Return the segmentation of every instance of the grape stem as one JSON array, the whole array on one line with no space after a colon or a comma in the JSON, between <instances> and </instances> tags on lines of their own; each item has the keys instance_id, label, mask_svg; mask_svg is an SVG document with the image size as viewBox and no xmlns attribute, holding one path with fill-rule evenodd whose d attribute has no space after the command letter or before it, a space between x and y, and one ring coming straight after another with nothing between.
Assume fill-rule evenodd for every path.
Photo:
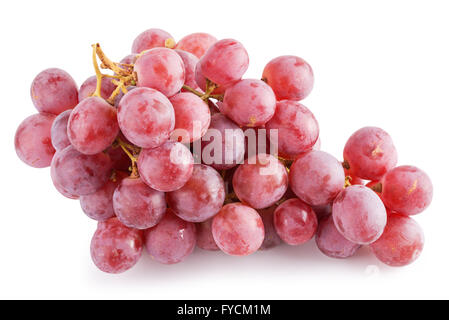
<instances>
[{"instance_id":1,"label":"grape stem","mask_svg":"<svg viewBox=\"0 0 449 320\"><path fill-rule=\"evenodd\" d=\"M93 56L92 54L93 63L96 75L97 82L96 85L96 89L92 96L95 96L101 98L101 90L102 78L103 76L99 68L97 60L96 49L95 45L92 45L93 49Z\"/></svg>"},{"instance_id":2,"label":"grape stem","mask_svg":"<svg viewBox=\"0 0 449 320\"><path fill-rule=\"evenodd\" d=\"M139 178L138 168L137 167L138 155L140 152L140 148L137 147L128 143L127 143L120 138L117 138L116 142L118 143L118 144L127 155L130 159L132 163L130 177L133 178Z\"/></svg>"},{"instance_id":3,"label":"grape stem","mask_svg":"<svg viewBox=\"0 0 449 320\"><path fill-rule=\"evenodd\" d=\"M371 187L372 190L378 193L382 193L383 186L382 183L378 182L380 183L378 183Z\"/></svg>"},{"instance_id":4,"label":"grape stem","mask_svg":"<svg viewBox=\"0 0 449 320\"><path fill-rule=\"evenodd\" d=\"M352 185L350 181L352 180L352 177L348 176L346 176L345 179L345 183L344 188L346 188Z\"/></svg>"},{"instance_id":5,"label":"grape stem","mask_svg":"<svg viewBox=\"0 0 449 320\"><path fill-rule=\"evenodd\" d=\"M125 77L129 76L133 73L118 66L118 64L109 59L104 53L102 49L101 48L99 43L98 43L93 46L95 46L95 50L98 57L101 61L102 63L102 67L109 69L116 73L118 75Z\"/></svg>"},{"instance_id":6,"label":"grape stem","mask_svg":"<svg viewBox=\"0 0 449 320\"><path fill-rule=\"evenodd\" d=\"M349 163L345 160L346 161L342 162L342 165L344 169L349 170L350 168L350 167Z\"/></svg>"}]
</instances>

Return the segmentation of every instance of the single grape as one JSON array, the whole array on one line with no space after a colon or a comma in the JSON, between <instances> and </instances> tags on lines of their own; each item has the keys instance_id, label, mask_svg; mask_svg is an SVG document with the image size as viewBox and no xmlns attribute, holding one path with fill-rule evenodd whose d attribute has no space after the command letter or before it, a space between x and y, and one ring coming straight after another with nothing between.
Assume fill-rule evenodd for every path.
<instances>
[{"instance_id":1,"label":"single grape","mask_svg":"<svg viewBox=\"0 0 449 320\"><path fill-rule=\"evenodd\" d=\"M218 170L224 170L232 168L243 161L245 149L245 139L244 134L241 128L223 114L217 113L211 117L209 129L203 137L201 142L203 163L211 166Z\"/></svg>"},{"instance_id":2,"label":"single grape","mask_svg":"<svg viewBox=\"0 0 449 320\"><path fill-rule=\"evenodd\" d=\"M297 158L291 166L289 175L290 185L294 193L302 200L308 204L314 206L319 206L331 203L336 196L342 191L345 184L345 177L343 168L340 162L331 155L322 151L312 151Z\"/></svg>"},{"instance_id":3,"label":"single grape","mask_svg":"<svg viewBox=\"0 0 449 320\"><path fill-rule=\"evenodd\" d=\"M111 170L112 164L110 158L106 154L102 153L94 155L86 155L79 152L71 145L66 148L55 153L51 165L51 174L54 184L65 192L75 196L87 195L93 193L102 187L108 180L111 174Z\"/></svg>"},{"instance_id":4,"label":"single grape","mask_svg":"<svg viewBox=\"0 0 449 320\"><path fill-rule=\"evenodd\" d=\"M397 162L397 154L396 149L390 136L382 129L374 127L365 127L355 132L348 140L345 146L343 156L351 171L354 175L362 179L373 180L378 180L387 172L395 167Z\"/></svg>"},{"instance_id":5,"label":"single grape","mask_svg":"<svg viewBox=\"0 0 449 320\"><path fill-rule=\"evenodd\" d=\"M31 86L31 97L34 104L38 111L42 113L49 113L57 115L66 110L74 108L78 103L78 89L76 84L72 77L68 73L63 70L55 68L47 69L38 74L34 79Z\"/></svg>"},{"instance_id":6,"label":"single grape","mask_svg":"<svg viewBox=\"0 0 449 320\"><path fill-rule=\"evenodd\" d=\"M195 222L203 222L209 219L219 212L223 205L225 198L225 189L223 179L216 170L208 166L201 164L195 164L190 178L184 186L177 190L167 194L167 201L170 208L181 218L186 221Z\"/></svg>"},{"instance_id":7,"label":"single grape","mask_svg":"<svg viewBox=\"0 0 449 320\"><path fill-rule=\"evenodd\" d=\"M169 98L179 92L184 84L185 80L185 69L183 61L179 55L173 50L165 48L155 48L144 53L136 62L134 68L138 79L137 83L139 87L146 87L155 89L161 92Z\"/></svg>"},{"instance_id":8,"label":"single grape","mask_svg":"<svg viewBox=\"0 0 449 320\"><path fill-rule=\"evenodd\" d=\"M183 61L185 69L185 85L189 86L189 87L197 90L200 89L197 83L196 84L195 72L196 66L199 60L196 56L186 51L176 49L175 52L180 56ZM182 91L187 91L184 89L182 89Z\"/></svg>"},{"instance_id":9,"label":"single grape","mask_svg":"<svg viewBox=\"0 0 449 320\"><path fill-rule=\"evenodd\" d=\"M50 166L55 150L52 144L51 135L51 128L56 116L49 114L34 114L34 115L27 117L19 126L15 134L14 142L17 155L23 162L32 167L39 168L44 168Z\"/></svg>"},{"instance_id":10,"label":"single grape","mask_svg":"<svg viewBox=\"0 0 449 320\"><path fill-rule=\"evenodd\" d=\"M51 129L51 140L53 147L57 150L61 150L65 148L71 144L68 137L67 128L68 122L72 109L70 109L63 112L56 117L53 122Z\"/></svg>"},{"instance_id":11,"label":"single grape","mask_svg":"<svg viewBox=\"0 0 449 320\"><path fill-rule=\"evenodd\" d=\"M95 93L97 84L97 76L92 76L85 80L85 81L81 86L78 93L78 100L81 101L91 96ZM112 83L112 79L106 77L102 79L100 93L102 98L106 100L108 99L116 88L116 86Z\"/></svg>"},{"instance_id":12,"label":"single grape","mask_svg":"<svg viewBox=\"0 0 449 320\"><path fill-rule=\"evenodd\" d=\"M93 262L101 271L114 274L121 273L130 269L136 264L142 255L143 245L143 236L141 231L129 228L120 223L115 217L100 223L92 239L90 249Z\"/></svg>"},{"instance_id":13,"label":"single grape","mask_svg":"<svg viewBox=\"0 0 449 320\"><path fill-rule=\"evenodd\" d=\"M197 58L201 58L205 53L212 45L218 41L215 37L209 34L205 33L194 33L186 36L179 41L176 46L176 49L180 49L195 55Z\"/></svg>"},{"instance_id":14,"label":"single grape","mask_svg":"<svg viewBox=\"0 0 449 320\"><path fill-rule=\"evenodd\" d=\"M217 42L209 48L205 54L201 58L198 64L201 66L201 72L204 77L210 80L215 84L222 85L236 81L240 79L246 71L248 69L249 61L248 53L241 43L232 39L225 39Z\"/></svg>"},{"instance_id":15,"label":"single grape","mask_svg":"<svg viewBox=\"0 0 449 320\"><path fill-rule=\"evenodd\" d=\"M317 246L322 253L332 258L337 258L341 259L348 258L354 255L361 246L357 244L351 242L342 236L335 226L332 216L328 216L320 220L316 236L315 238Z\"/></svg>"},{"instance_id":16,"label":"single grape","mask_svg":"<svg viewBox=\"0 0 449 320\"><path fill-rule=\"evenodd\" d=\"M164 192L170 192L180 189L189 180L192 175L194 159L189 149L182 144L177 142L169 141L159 147L151 149L143 149L139 155L138 164L139 173L143 181L152 188Z\"/></svg>"},{"instance_id":17,"label":"single grape","mask_svg":"<svg viewBox=\"0 0 449 320\"><path fill-rule=\"evenodd\" d=\"M248 159L241 165L237 169L233 177L233 187L237 196L242 202L247 204L256 209L266 208L272 205L282 198L288 187L288 174L283 164L276 158L271 155L263 154L259 154Z\"/></svg>"},{"instance_id":18,"label":"single grape","mask_svg":"<svg viewBox=\"0 0 449 320\"><path fill-rule=\"evenodd\" d=\"M408 215L414 215L422 212L430 205L433 195L433 186L431 181L427 174L419 168L411 166L399 166L388 172L382 179L382 198L386 206L390 209L397 212Z\"/></svg>"},{"instance_id":19,"label":"single grape","mask_svg":"<svg viewBox=\"0 0 449 320\"><path fill-rule=\"evenodd\" d=\"M380 199L375 192L363 185L354 185L346 188L338 195L333 204L332 213L335 225L338 230L345 238L354 243L365 245L372 243L381 236L387 221L387 215L385 207Z\"/></svg>"},{"instance_id":20,"label":"single grape","mask_svg":"<svg viewBox=\"0 0 449 320\"><path fill-rule=\"evenodd\" d=\"M76 200L78 200L80 197L77 195L71 193L59 183L60 182L56 179L55 174L53 169L51 169L50 172L53 184L56 190L65 197L69 199Z\"/></svg>"},{"instance_id":21,"label":"single grape","mask_svg":"<svg viewBox=\"0 0 449 320\"><path fill-rule=\"evenodd\" d=\"M124 135L131 143L144 148L154 148L160 146L168 140L175 126L175 116L172 104L163 94L153 89L147 88L137 88L127 93L121 101L118 110L118 122L121 130Z\"/></svg>"},{"instance_id":22,"label":"single grape","mask_svg":"<svg viewBox=\"0 0 449 320\"><path fill-rule=\"evenodd\" d=\"M300 200L296 198L294 199L289 199L278 206L274 213L274 225L277 233L283 241L290 245L298 245L303 244L310 240L315 235L318 225L318 221L315 213L311 207Z\"/></svg>"},{"instance_id":23,"label":"single grape","mask_svg":"<svg viewBox=\"0 0 449 320\"><path fill-rule=\"evenodd\" d=\"M173 39L173 37L167 32L163 30L155 28L153 28L145 31L138 35L134 41L132 45L132 53L137 54L150 49L158 47L165 47L165 42L169 39Z\"/></svg>"},{"instance_id":24,"label":"single grape","mask_svg":"<svg viewBox=\"0 0 449 320\"><path fill-rule=\"evenodd\" d=\"M89 97L80 102L71 113L68 123L67 130L69 139L71 143L76 149L82 153L92 155L103 151L109 147L115 139L119 132L119 127L117 121L117 110L101 98L95 97Z\"/></svg>"},{"instance_id":25,"label":"single grape","mask_svg":"<svg viewBox=\"0 0 449 320\"><path fill-rule=\"evenodd\" d=\"M404 266L412 263L419 257L423 249L424 243L424 235L422 230L418 224L410 217L399 214L390 214L388 217L388 221L383 234L379 239L369 246L377 258L384 263L390 266Z\"/></svg>"},{"instance_id":26,"label":"single grape","mask_svg":"<svg viewBox=\"0 0 449 320\"><path fill-rule=\"evenodd\" d=\"M289 159L294 159L302 153L312 150L318 140L319 134L319 125L312 112L306 107L298 102L289 100L286 100L276 103L276 111L273 117L267 122L266 127L267 130L277 130L277 142L279 154L282 158ZM271 142L275 144L276 140Z\"/></svg>"},{"instance_id":27,"label":"single grape","mask_svg":"<svg viewBox=\"0 0 449 320\"><path fill-rule=\"evenodd\" d=\"M274 224L274 212L278 206L274 205L264 209L257 210L262 219L265 233L264 240L259 250L267 250L279 245L283 242L277 233Z\"/></svg>"},{"instance_id":28,"label":"single grape","mask_svg":"<svg viewBox=\"0 0 449 320\"><path fill-rule=\"evenodd\" d=\"M264 69L262 77L273 90L276 95L278 100L302 100L308 96L312 90L314 82L314 75L312 69L308 63L301 58L294 56L280 56L270 61Z\"/></svg>"},{"instance_id":29,"label":"single grape","mask_svg":"<svg viewBox=\"0 0 449 320\"><path fill-rule=\"evenodd\" d=\"M222 108L219 110L241 126L255 127L263 125L269 121L274 115L276 107L276 98L272 90L267 84L260 80L252 79L244 79L239 81L225 91Z\"/></svg>"},{"instance_id":30,"label":"single grape","mask_svg":"<svg viewBox=\"0 0 449 320\"><path fill-rule=\"evenodd\" d=\"M196 228L196 239L197 237L196 245L200 248L204 250L206 250L215 251L220 250L216 244L212 233L212 223L213 219L210 219L203 222L197 223L195 224Z\"/></svg>"},{"instance_id":31,"label":"single grape","mask_svg":"<svg viewBox=\"0 0 449 320\"><path fill-rule=\"evenodd\" d=\"M212 224L212 231L215 242L220 249L227 254L237 256L245 256L253 253L257 251L263 243L265 231L262 219L255 209L240 203L231 203L224 206L214 218Z\"/></svg>"},{"instance_id":32,"label":"single grape","mask_svg":"<svg viewBox=\"0 0 449 320\"><path fill-rule=\"evenodd\" d=\"M145 237L146 249L152 258L161 263L166 264L173 264L178 263L186 259L194 250L196 242L196 232L194 223L184 221L174 214L171 209L167 209L165 216L163 218L156 226L145 231Z\"/></svg>"}]
</instances>

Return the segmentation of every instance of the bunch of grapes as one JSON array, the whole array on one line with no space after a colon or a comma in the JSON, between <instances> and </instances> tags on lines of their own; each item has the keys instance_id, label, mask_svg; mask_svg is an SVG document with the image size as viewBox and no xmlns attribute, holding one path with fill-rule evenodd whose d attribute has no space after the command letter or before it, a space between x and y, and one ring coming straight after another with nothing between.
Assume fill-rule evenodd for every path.
<instances>
[{"instance_id":1,"label":"bunch of grapes","mask_svg":"<svg viewBox=\"0 0 449 320\"><path fill-rule=\"evenodd\" d=\"M99 223L91 242L91 257L96 266L104 272L121 273L135 266L144 250L157 261L166 264L179 263L188 257L196 246L205 250L220 250L230 255L244 256L285 243L296 246L315 238L318 249L331 258L349 258L362 246L369 246L379 260L391 266L404 266L414 261L422 252L424 240L422 229L410 216L420 213L429 206L433 193L431 181L424 171L412 166L398 166L396 149L390 136L380 128L366 127L355 132L346 143L342 162L320 149L319 126L312 112L300 102L312 92L314 73L307 61L295 56L282 56L274 59L265 66L261 79L241 79L248 67L249 57L243 45L234 39L219 40L206 33L190 34L176 43L170 34L160 29L150 29L137 36L132 46L132 53L116 63L109 59L98 44L93 45L92 59L95 73L78 88L71 76L61 69L46 69L36 76L31 87L31 98L38 112L21 122L15 136L15 149L20 159L30 166L38 168L51 167L50 174L55 187L65 197L79 200L85 214Z\"/></svg>"}]
</instances>

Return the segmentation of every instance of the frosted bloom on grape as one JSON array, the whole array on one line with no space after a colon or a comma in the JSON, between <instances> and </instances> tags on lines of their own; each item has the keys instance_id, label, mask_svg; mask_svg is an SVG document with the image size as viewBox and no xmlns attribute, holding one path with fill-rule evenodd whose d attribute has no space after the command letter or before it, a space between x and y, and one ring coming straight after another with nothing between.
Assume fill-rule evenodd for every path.
<instances>
[{"instance_id":1,"label":"frosted bloom on grape","mask_svg":"<svg viewBox=\"0 0 449 320\"><path fill-rule=\"evenodd\" d=\"M266 125L267 130L278 130L278 139L277 139L279 155L286 159L294 159L302 153L312 150L319 137L319 125L312 112L303 105L298 102L289 100L285 100L277 103L276 107L276 111L274 115Z\"/></svg>"},{"instance_id":2,"label":"frosted bloom on grape","mask_svg":"<svg viewBox=\"0 0 449 320\"><path fill-rule=\"evenodd\" d=\"M205 53L212 45L218 41L215 37L209 34L205 33L194 33L186 36L180 40L177 44L175 48L194 54L196 57L201 58Z\"/></svg>"},{"instance_id":3,"label":"frosted bloom on grape","mask_svg":"<svg viewBox=\"0 0 449 320\"><path fill-rule=\"evenodd\" d=\"M81 101L91 96L95 93L97 84L97 76L92 76L87 79L84 82L81 86L78 93L78 97L79 101ZM116 86L112 83L112 79L110 78L103 77L101 84L100 94L103 99L107 100L113 92L115 90Z\"/></svg>"},{"instance_id":4,"label":"frosted bloom on grape","mask_svg":"<svg viewBox=\"0 0 449 320\"><path fill-rule=\"evenodd\" d=\"M143 51L158 47L165 47L166 40L173 38L169 33L163 30L155 28L153 28L145 31L138 35L134 41L132 45L132 53L137 54Z\"/></svg>"},{"instance_id":5,"label":"frosted bloom on grape","mask_svg":"<svg viewBox=\"0 0 449 320\"><path fill-rule=\"evenodd\" d=\"M237 196L242 202L247 204L256 209L266 208L272 205L282 198L288 187L288 174L284 165L278 159L271 155L265 154L259 154L250 158L238 167L233 177L233 185L234 191Z\"/></svg>"},{"instance_id":6,"label":"frosted bloom on grape","mask_svg":"<svg viewBox=\"0 0 449 320\"><path fill-rule=\"evenodd\" d=\"M387 207L392 210L403 214L414 215L422 212L430 205L433 195L433 186L431 180L425 172L416 167L410 166L399 166L388 172L382 179L382 199Z\"/></svg>"},{"instance_id":7,"label":"frosted bloom on grape","mask_svg":"<svg viewBox=\"0 0 449 320\"><path fill-rule=\"evenodd\" d=\"M200 249L214 251L220 250L216 244L212 233L212 223L213 219L210 219L203 222L197 223L195 224L196 228L196 235L197 239L196 244Z\"/></svg>"},{"instance_id":8,"label":"frosted bloom on grape","mask_svg":"<svg viewBox=\"0 0 449 320\"><path fill-rule=\"evenodd\" d=\"M295 160L290 169L289 179L292 190L299 198L308 204L314 206L319 206L331 203L336 196L342 191L345 184L345 177L343 168L340 162L330 154L322 151L311 151L299 157Z\"/></svg>"},{"instance_id":9,"label":"frosted bloom on grape","mask_svg":"<svg viewBox=\"0 0 449 320\"><path fill-rule=\"evenodd\" d=\"M217 42L209 48L200 60L198 64L201 66L201 72L204 77L219 85L223 85L229 83L239 80L248 69L249 61L248 53L241 43L232 39L225 39Z\"/></svg>"},{"instance_id":10,"label":"frosted bloom on grape","mask_svg":"<svg viewBox=\"0 0 449 320\"><path fill-rule=\"evenodd\" d=\"M259 250L267 250L279 245L283 242L277 233L274 226L274 212L278 206L274 205L264 209L257 210L262 219L265 233L264 240Z\"/></svg>"},{"instance_id":11,"label":"frosted bloom on grape","mask_svg":"<svg viewBox=\"0 0 449 320\"><path fill-rule=\"evenodd\" d=\"M189 86L191 88L195 89L199 89L198 85L196 82L195 72L196 66L199 60L196 56L188 52L182 50L178 50L176 49L175 51L181 58L184 64L185 70L185 85ZM182 91L186 91L183 88Z\"/></svg>"},{"instance_id":12,"label":"frosted bloom on grape","mask_svg":"<svg viewBox=\"0 0 449 320\"><path fill-rule=\"evenodd\" d=\"M68 122L72 109L70 109L63 112L56 117L53 122L51 129L51 140L53 147L57 150L61 150L65 148L70 145L70 141L68 137L67 128Z\"/></svg>"},{"instance_id":13,"label":"frosted bloom on grape","mask_svg":"<svg viewBox=\"0 0 449 320\"><path fill-rule=\"evenodd\" d=\"M232 86L226 90L224 97L223 104L220 111L236 122L240 126L256 127L261 126L268 122L274 115L276 107L276 98L272 90L267 84L260 80L252 79L244 79L237 82Z\"/></svg>"},{"instance_id":14,"label":"frosted bloom on grape","mask_svg":"<svg viewBox=\"0 0 449 320\"><path fill-rule=\"evenodd\" d=\"M380 261L390 266L404 266L412 263L419 257L423 249L424 243L424 235L422 230L420 227L412 218L398 214L389 214L387 224L383 234L378 240L370 245L371 250Z\"/></svg>"},{"instance_id":15,"label":"frosted bloom on grape","mask_svg":"<svg viewBox=\"0 0 449 320\"><path fill-rule=\"evenodd\" d=\"M155 48L146 52L139 58L137 60L134 66L134 70L137 75L137 85L140 87L146 87L155 89L161 92L169 98L179 92L184 84L185 80L185 69L183 61L179 55L173 50L166 48Z\"/></svg>"},{"instance_id":16,"label":"frosted bloom on grape","mask_svg":"<svg viewBox=\"0 0 449 320\"><path fill-rule=\"evenodd\" d=\"M345 238L354 243L365 245L372 243L381 236L387 221L387 215L385 207L381 200L374 191L362 185L354 185L348 187L340 193L333 203L332 214L336 228Z\"/></svg>"},{"instance_id":17,"label":"frosted bloom on grape","mask_svg":"<svg viewBox=\"0 0 449 320\"><path fill-rule=\"evenodd\" d=\"M30 166L37 168L42 168L50 166L55 150L52 144L51 135L51 128L56 116L49 114L35 114L25 119L19 126L15 134L14 142L17 155L23 162Z\"/></svg>"},{"instance_id":18,"label":"frosted bloom on grape","mask_svg":"<svg viewBox=\"0 0 449 320\"><path fill-rule=\"evenodd\" d=\"M38 74L34 79L31 86L31 98L37 110L42 113L49 113L57 115L66 110L74 108L78 103L78 89L76 84L72 77L68 73L63 70L55 68L47 69Z\"/></svg>"},{"instance_id":19,"label":"frosted bloom on grape","mask_svg":"<svg viewBox=\"0 0 449 320\"><path fill-rule=\"evenodd\" d=\"M267 64L263 72L263 78L276 94L278 100L302 100L307 97L312 90L314 82L314 77L312 69L308 63L301 58L294 56L281 56L274 59Z\"/></svg>"},{"instance_id":20,"label":"frosted bloom on grape","mask_svg":"<svg viewBox=\"0 0 449 320\"><path fill-rule=\"evenodd\" d=\"M252 208L240 203L232 203L224 206L214 218L212 224L212 230L213 236L218 247L227 254L237 256L245 256L256 252L262 244L264 239L264 227L263 222L259 214Z\"/></svg>"}]
</instances>

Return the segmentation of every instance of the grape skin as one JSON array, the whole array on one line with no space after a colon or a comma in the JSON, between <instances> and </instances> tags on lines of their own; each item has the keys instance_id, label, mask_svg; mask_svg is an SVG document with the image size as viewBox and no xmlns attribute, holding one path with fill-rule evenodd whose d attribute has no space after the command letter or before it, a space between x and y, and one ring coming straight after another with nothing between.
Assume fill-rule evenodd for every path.
<instances>
[{"instance_id":1,"label":"grape skin","mask_svg":"<svg viewBox=\"0 0 449 320\"><path fill-rule=\"evenodd\" d=\"M276 95L278 100L295 100L300 101L307 97L313 89L314 77L312 69L308 63L301 58L294 56L280 56L270 61L264 69L262 77L273 90Z\"/></svg>"},{"instance_id":2,"label":"grape skin","mask_svg":"<svg viewBox=\"0 0 449 320\"><path fill-rule=\"evenodd\" d=\"M17 155L23 162L32 167L37 168L44 168L50 166L55 150L52 144L51 135L51 128L55 118L55 116L51 114L34 114L34 115L27 117L19 126L15 134L14 142Z\"/></svg>"},{"instance_id":3,"label":"grape skin","mask_svg":"<svg viewBox=\"0 0 449 320\"><path fill-rule=\"evenodd\" d=\"M276 158L271 155L263 154L259 154L250 158L238 167L233 177L233 185L234 191L237 196L242 202L247 204L256 209L266 208L272 205L282 198L288 187L288 174L283 164Z\"/></svg>"},{"instance_id":4,"label":"grape skin","mask_svg":"<svg viewBox=\"0 0 449 320\"><path fill-rule=\"evenodd\" d=\"M276 106L276 111L273 117L267 122L266 127L267 130L278 130L278 147L279 155L285 159L294 159L302 153L312 150L319 137L319 125L312 112L306 107L298 102L294 101L285 100L277 103Z\"/></svg>"},{"instance_id":5,"label":"grape skin","mask_svg":"<svg viewBox=\"0 0 449 320\"><path fill-rule=\"evenodd\" d=\"M186 221L195 222L203 222L213 217L222 208L225 198L225 189L223 179L217 171L208 166L200 164L195 164L190 178L184 186L177 190L167 194L167 200L168 204L175 214Z\"/></svg>"},{"instance_id":6,"label":"grape skin","mask_svg":"<svg viewBox=\"0 0 449 320\"><path fill-rule=\"evenodd\" d=\"M183 62L185 69L185 83L183 83L191 88L198 90L199 89L200 89L196 81L195 71L197 63L198 63L199 59L194 55L188 52L181 50L177 50L176 48L175 52L180 56L183 61ZM186 89L182 89L183 92L186 92Z\"/></svg>"},{"instance_id":7,"label":"grape skin","mask_svg":"<svg viewBox=\"0 0 449 320\"><path fill-rule=\"evenodd\" d=\"M316 215L312 208L297 198L289 199L278 206L274 213L274 225L277 233L283 241L290 245L300 245L305 243L311 239L316 233L318 222Z\"/></svg>"},{"instance_id":8,"label":"grape skin","mask_svg":"<svg viewBox=\"0 0 449 320\"><path fill-rule=\"evenodd\" d=\"M174 214L171 209L167 209L166 213L162 220L156 226L145 231L145 239L146 249L152 258L161 263L166 264L173 264L178 263L186 259L194 250L196 242L196 232L194 223L184 221Z\"/></svg>"},{"instance_id":9,"label":"grape skin","mask_svg":"<svg viewBox=\"0 0 449 320\"><path fill-rule=\"evenodd\" d=\"M299 198L308 204L314 206L319 206L329 204L342 190L345 184L345 177L343 168L340 162L331 155L322 151L312 151L297 158L292 165L290 169L289 179L292 190Z\"/></svg>"},{"instance_id":10,"label":"grape skin","mask_svg":"<svg viewBox=\"0 0 449 320\"><path fill-rule=\"evenodd\" d=\"M125 94L124 93L121 89L120 91L116 97L115 97L114 101L114 105L117 109L119 106L121 101ZM139 87L133 86L129 86L126 88L127 92L128 92L137 88Z\"/></svg>"},{"instance_id":11,"label":"grape skin","mask_svg":"<svg viewBox=\"0 0 449 320\"><path fill-rule=\"evenodd\" d=\"M382 179L382 199L387 207L392 210L407 215L415 215L420 213L426 209L431 203L433 195L433 188L431 180L426 173L417 167L409 166L399 166L388 172Z\"/></svg>"},{"instance_id":12,"label":"grape skin","mask_svg":"<svg viewBox=\"0 0 449 320\"><path fill-rule=\"evenodd\" d=\"M333 217L336 228L345 238L354 243L365 245L372 243L378 239L382 234L387 221L387 215L385 207L380 199L375 192L363 185L354 185L348 187L339 194L333 203L332 212Z\"/></svg>"},{"instance_id":13,"label":"grape skin","mask_svg":"<svg viewBox=\"0 0 449 320\"><path fill-rule=\"evenodd\" d=\"M78 103L78 89L76 84L72 77L68 73L63 70L55 68L51 68L43 71L36 76L33 81L31 87L31 98L37 110L42 113L49 113L57 115L68 109L73 109Z\"/></svg>"},{"instance_id":14,"label":"grape skin","mask_svg":"<svg viewBox=\"0 0 449 320\"><path fill-rule=\"evenodd\" d=\"M142 232L138 230L129 228L123 225L115 218L99 223L96 231L92 239L90 249L93 262L101 271L114 274L125 272L134 266L141 257L143 249L143 239Z\"/></svg>"},{"instance_id":15,"label":"grape skin","mask_svg":"<svg viewBox=\"0 0 449 320\"><path fill-rule=\"evenodd\" d=\"M97 84L97 76L92 76L87 79L84 82L81 86L78 93L78 99L80 102L85 99L92 96L95 93ZM101 83L101 87L100 94L103 99L107 100L112 94L116 87L112 82L112 78L103 78Z\"/></svg>"},{"instance_id":16,"label":"grape skin","mask_svg":"<svg viewBox=\"0 0 449 320\"><path fill-rule=\"evenodd\" d=\"M138 35L134 41L132 45L132 54L138 54L146 50L158 47L165 47L165 41L168 39L174 39L169 33L163 30L155 28L153 28L145 31Z\"/></svg>"},{"instance_id":17,"label":"grape skin","mask_svg":"<svg viewBox=\"0 0 449 320\"><path fill-rule=\"evenodd\" d=\"M183 50L190 53L194 55L198 58L201 58L205 53L212 45L218 41L215 37L209 34L205 33L195 33L187 35L183 38L177 43L176 48L177 49Z\"/></svg>"},{"instance_id":18,"label":"grape skin","mask_svg":"<svg viewBox=\"0 0 449 320\"><path fill-rule=\"evenodd\" d=\"M68 137L67 128L68 122L72 109L70 109L63 112L56 117L53 122L51 129L51 140L53 147L57 150L61 150L65 148L71 144Z\"/></svg>"},{"instance_id":19,"label":"grape skin","mask_svg":"<svg viewBox=\"0 0 449 320\"><path fill-rule=\"evenodd\" d=\"M131 143L144 148L154 148L160 146L168 140L175 126L175 116L173 107L170 101L161 93L153 89L147 88L137 88L127 93L120 102L118 110L118 123L121 130L124 135Z\"/></svg>"},{"instance_id":20,"label":"grape skin","mask_svg":"<svg viewBox=\"0 0 449 320\"><path fill-rule=\"evenodd\" d=\"M277 246L281 244L282 242L281 238L278 235L274 226L274 212L278 206L274 205L264 209L258 209L257 211L261 217L264 225L264 232L265 230L264 240L259 250L267 250Z\"/></svg>"},{"instance_id":21,"label":"grape skin","mask_svg":"<svg viewBox=\"0 0 449 320\"><path fill-rule=\"evenodd\" d=\"M117 121L117 110L101 98L95 97L89 97L80 102L71 113L68 123L67 131L70 142L76 149L82 153L90 155L96 154L103 151L109 147L115 139L119 132L119 127Z\"/></svg>"},{"instance_id":22,"label":"grape skin","mask_svg":"<svg viewBox=\"0 0 449 320\"><path fill-rule=\"evenodd\" d=\"M185 69L183 61L179 55L173 50L165 48L155 48L145 52L140 58L138 58L134 66L134 70L137 75L138 81L137 85L140 87L146 87L155 89L161 92L169 98L179 92L184 84L185 80Z\"/></svg>"},{"instance_id":23,"label":"grape skin","mask_svg":"<svg viewBox=\"0 0 449 320\"><path fill-rule=\"evenodd\" d=\"M262 219L258 213L252 208L241 203L232 203L224 206L214 218L212 224L212 231L214 239L218 247L224 252L229 255L240 256L245 256L253 253L257 251L263 243L265 231Z\"/></svg>"},{"instance_id":24,"label":"grape skin","mask_svg":"<svg viewBox=\"0 0 449 320\"><path fill-rule=\"evenodd\" d=\"M189 180L192 175L194 159L189 149L182 144L177 142L169 141L159 147L151 149L142 149L138 161L138 167L141 178L147 185L154 189L164 192L171 192L179 189Z\"/></svg>"},{"instance_id":25,"label":"grape skin","mask_svg":"<svg viewBox=\"0 0 449 320\"><path fill-rule=\"evenodd\" d=\"M260 80L252 79L244 79L235 83L234 85L227 89L225 93L222 108L219 110L241 126L256 127L261 126L268 122L274 115L276 107L276 98L272 89L267 84Z\"/></svg>"},{"instance_id":26,"label":"grape skin","mask_svg":"<svg viewBox=\"0 0 449 320\"><path fill-rule=\"evenodd\" d=\"M379 128L373 127L365 127L355 132L348 140L344 148L343 156L345 160L349 165L351 172L356 176L362 179L371 180L379 180L385 173L394 168L397 162L397 152L392 140L388 133Z\"/></svg>"},{"instance_id":27,"label":"grape skin","mask_svg":"<svg viewBox=\"0 0 449 320\"><path fill-rule=\"evenodd\" d=\"M210 219L203 222L197 223L195 224L196 228L196 239L197 237L196 246L204 250L215 251L216 251L220 250L218 246L216 244L212 234L212 223L213 219Z\"/></svg>"}]
</instances>

